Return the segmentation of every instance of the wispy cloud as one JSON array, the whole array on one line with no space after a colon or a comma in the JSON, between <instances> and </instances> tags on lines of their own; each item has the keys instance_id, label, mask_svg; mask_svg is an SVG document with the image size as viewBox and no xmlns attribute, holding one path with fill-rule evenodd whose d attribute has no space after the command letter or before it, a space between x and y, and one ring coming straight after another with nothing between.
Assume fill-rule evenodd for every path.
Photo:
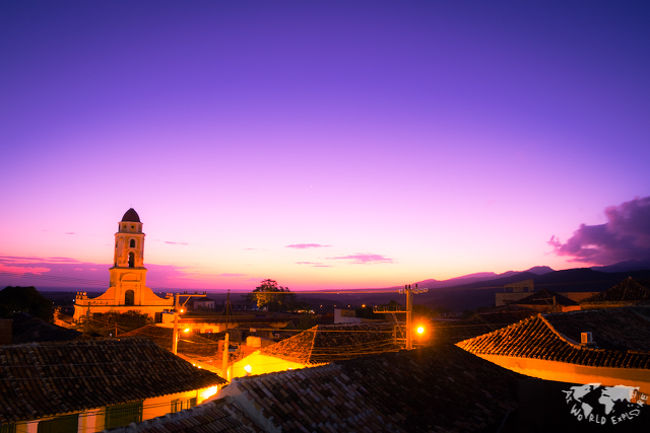
<instances>
[{"instance_id":1,"label":"wispy cloud","mask_svg":"<svg viewBox=\"0 0 650 433\"><path fill-rule=\"evenodd\" d=\"M313 267L332 267L332 265L330 265L318 262L304 261L299 261L295 263L299 265L309 265Z\"/></svg>"},{"instance_id":2,"label":"wispy cloud","mask_svg":"<svg viewBox=\"0 0 650 433\"><path fill-rule=\"evenodd\" d=\"M238 273L222 273L217 275L220 277L243 277L247 275L248 274Z\"/></svg>"},{"instance_id":3,"label":"wispy cloud","mask_svg":"<svg viewBox=\"0 0 650 433\"><path fill-rule=\"evenodd\" d=\"M40 275L48 272L52 269L45 267L23 266L13 266L7 265L0 263L0 273L6 273L16 275L20 275L31 274Z\"/></svg>"},{"instance_id":4,"label":"wispy cloud","mask_svg":"<svg viewBox=\"0 0 650 433\"><path fill-rule=\"evenodd\" d=\"M74 232L66 232L63 234L70 235L76 235L76 233Z\"/></svg>"},{"instance_id":5,"label":"wispy cloud","mask_svg":"<svg viewBox=\"0 0 650 433\"><path fill-rule=\"evenodd\" d=\"M552 236L548 243L554 248L554 252L559 255L572 257L571 261L585 262L605 265L630 260L646 261L650 259L650 197L644 197L625 202L618 206L611 206L605 209L607 223L596 225L590 225L582 224L565 243L561 242L556 236Z\"/></svg>"},{"instance_id":6,"label":"wispy cloud","mask_svg":"<svg viewBox=\"0 0 650 433\"><path fill-rule=\"evenodd\" d=\"M80 261L76 259L67 257L42 257L20 256L0 256L0 263L9 264L50 264L73 263L80 263Z\"/></svg>"},{"instance_id":7,"label":"wispy cloud","mask_svg":"<svg viewBox=\"0 0 650 433\"><path fill-rule=\"evenodd\" d=\"M302 249L315 248L324 248L331 247L331 245L322 244L316 243L297 243L299 244L294 244L286 245L286 248Z\"/></svg>"},{"instance_id":8,"label":"wispy cloud","mask_svg":"<svg viewBox=\"0 0 650 433\"><path fill-rule=\"evenodd\" d=\"M356 254L343 256L331 257L327 259L334 260L346 260L353 264L366 264L389 263L393 263L393 259L377 254L358 253Z\"/></svg>"},{"instance_id":9,"label":"wispy cloud","mask_svg":"<svg viewBox=\"0 0 650 433\"><path fill-rule=\"evenodd\" d=\"M170 241L164 241L165 244L174 245L178 245L185 246L190 245L186 242L182 242Z\"/></svg>"}]
</instances>

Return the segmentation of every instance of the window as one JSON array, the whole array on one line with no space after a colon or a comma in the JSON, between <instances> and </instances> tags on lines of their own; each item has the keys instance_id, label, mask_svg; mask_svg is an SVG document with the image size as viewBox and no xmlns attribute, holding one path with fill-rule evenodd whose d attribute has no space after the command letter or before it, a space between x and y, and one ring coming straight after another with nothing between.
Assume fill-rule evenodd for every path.
<instances>
[{"instance_id":1,"label":"window","mask_svg":"<svg viewBox=\"0 0 650 433\"><path fill-rule=\"evenodd\" d=\"M134 253L132 252L131 251L128 255L128 267L133 268L134 266Z\"/></svg>"},{"instance_id":2,"label":"window","mask_svg":"<svg viewBox=\"0 0 650 433\"><path fill-rule=\"evenodd\" d=\"M134 291L132 290L127 290L125 293L125 305L129 306L134 305Z\"/></svg>"},{"instance_id":3,"label":"window","mask_svg":"<svg viewBox=\"0 0 650 433\"><path fill-rule=\"evenodd\" d=\"M135 239L131 239L130 242L130 248L134 248L136 247L136 243Z\"/></svg>"},{"instance_id":4,"label":"window","mask_svg":"<svg viewBox=\"0 0 650 433\"><path fill-rule=\"evenodd\" d=\"M39 422L37 430L38 433L76 433L78 430L78 414L69 415L63 416L48 420Z\"/></svg>"},{"instance_id":5,"label":"window","mask_svg":"<svg viewBox=\"0 0 650 433\"><path fill-rule=\"evenodd\" d=\"M0 424L0 433L15 433L16 431L16 424Z\"/></svg>"},{"instance_id":6,"label":"window","mask_svg":"<svg viewBox=\"0 0 650 433\"><path fill-rule=\"evenodd\" d=\"M171 413L174 413L183 410L191 408L195 406L196 406L197 399L196 398L192 398L190 399L176 399L171 401Z\"/></svg>"},{"instance_id":7,"label":"window","mask_svg":"<svg viewBox=\"0 0 650 433\"><path fill-rule=\"evenodd\" d=\"M142 401L137 402L121 404L109 406L106 408L105 429L110 429L127 425L133 422L137 423L142 421Z\"/></svg>"}]
</instances>

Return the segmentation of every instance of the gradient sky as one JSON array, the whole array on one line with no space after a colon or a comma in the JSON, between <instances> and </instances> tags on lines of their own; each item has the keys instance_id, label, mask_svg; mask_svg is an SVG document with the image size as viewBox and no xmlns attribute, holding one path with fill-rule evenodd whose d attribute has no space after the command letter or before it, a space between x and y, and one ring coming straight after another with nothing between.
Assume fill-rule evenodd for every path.
<instances>
[{"instance_id":1,"label":"gradient sky","mask_svg":"<svg viewBox=\"0 0 650 433\"><path fill-rule=\"evenodd\" d=\"M566 246L581 224L598 226L609 222L605 209L628 202L643 207L650 192L650 26L650 8L646 2L550 1L514 2L454 1L235 1L5 1L0 4L0 206L0 284L13 273L22 275L21 284L95 287L107 283L116 224L129 207L136 208L144 224L149 286L171 288L248 289L267 276L293 289L383 287L431 278L443 279L473 272L519 270L542 264L558 269L601 263Z\"/></svg>"}]
</instances>

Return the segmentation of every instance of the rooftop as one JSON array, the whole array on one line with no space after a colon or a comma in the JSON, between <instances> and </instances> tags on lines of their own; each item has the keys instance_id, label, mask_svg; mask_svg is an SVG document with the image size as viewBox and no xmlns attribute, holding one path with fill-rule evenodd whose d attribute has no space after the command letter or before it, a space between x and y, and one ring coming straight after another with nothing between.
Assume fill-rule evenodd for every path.
<instances>
[{"instance_id":1,"label":"rooftop","mask_svg":"<svg viewBox=\"0 0 650 433\"><path fill-rule=\"evenodd\" d=\"M641 301L650 302L650 289L647 283L642 283L630 277L629 277L608 289L583 301L586 303L597 302L610 302Z\"/></svg>"},{"instance_id":2,"label":"rooftop","mask_svg":"<svg viewBox=\"0 0 650 433\"><path fill-rule=\"evenodd\" d=\"M304 364L317 364L331 362L337 360L348 359L363 355L400 350L394 341L392 325L376 324L357 324L355 325L317 325L298 334L262 349L261 353Z\"/></svg>"},{"instance_id":3,"label":"rooftop","mask_svg":"<svg viewBox=\"0 0 650 433\"><path fill-rule=\"evenodd\" d=\"M474 354L498 355L540 359L565 362L576 364L603 367L636 368L650 369L650 314L647 308L638 307L614 309L587 310L563 313L535 315L508 326L486 334L459 342L458 346ZM580 345L580 332L591 332L595 345Z\"/></svg>"},{"instance_id":4,"label":"rooftop","mask_svg":"<svg viewBox=\"0 0 650 433\"><path fill-rule=\"evenodd\" d=\"M546 289L542 289L533 293L525 298L512 302L521 305L551 305L574 306L580 305L578 303L564 296Z\"/></svg>"},{"instance_id":5,"label":"rooftop","mask_svg":"<svg viewBox=\"0 0 650 433\"><path fill-rule=\"evenodd\" d=\"M516 406L516 383L521 376L465 352L451 345L440 345L424 349L381 354L334 362L324 366L239 378L235 379L222 393L233 398L241 406L246 399L261 411L264 418L271 421L274 426L285 432L342 432L346 431L367 432L484 431L489 427L498 426L506 414Z\"/></svg>"},{"instance_id":6,"label":"rooftop","mask_svg":"<svg viewBox=\"0 0 650 433\"><path fill-rule=\"evenodd\" d=\"M18 345L0 346L0 423L35 419L53 415L74 412L124 402L141 400L152 397L203 388L225 383L224 379L213 373L195 368L189 363L160 348L149 340L136 338L121 339L77 340L65 342L33 343Z\"/></svg>"}]
</instances>

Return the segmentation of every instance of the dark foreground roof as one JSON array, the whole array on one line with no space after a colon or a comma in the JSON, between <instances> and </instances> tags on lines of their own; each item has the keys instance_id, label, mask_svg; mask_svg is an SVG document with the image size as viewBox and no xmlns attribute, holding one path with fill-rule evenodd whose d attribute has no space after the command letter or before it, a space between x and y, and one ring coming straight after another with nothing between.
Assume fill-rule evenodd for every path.
<instances>
[{"instance_id":1,"label":"dark foreground roof","mask_svg":"<svg viewBox=\"0 0 650 433\"><path fill-rule=\"evenodd\" d=\"M616 309L591 310L551 314L539 314L495 331L459 342L458 346L474 354L498 355L540 359L565 362L576 364L603 367L634 368L650 369L650 353L648 349L650 338L650 319L642 313L642 309L623 308ZM580 332L591 331L595 345L580 345Z\"/></svg>"},{"instance_id":2,"label":"dark foreground roof","mask_svg":"<svg viewBox=\"0 0 650 433\"><path fill-rule=\"evenodd\" d=\"M490 426L499 426L507 413L516 406L516 382L520 376L449 345L407 352L389 353L336 362L323 366L235 379L223 392L240 404L246 400L260 408L264 418L272 420L272 424L284 432L368 432L481 431Z\"/></svg>"},{"instance_id":3,"label":"dark foreground roof","mask_svg":"<svg viewBox=\"0 0 650 433\"><path fill-rule=\"evenodd\" d=\"M36 419L52 415L74 412L124 402L141 400L152 397L202 388L225 383L224 379L213 373L195 368L189 363L160 348L149 340L133 338L118 340L82 340L52 343L33 343L20 345L0 346L0 423Z\"/></svg>"},{"instance_id":4,"label":"dark foreground roof","mask_svg":"<svg viewBox=\"0 0 650 433\"><path fill-rule=\"evenodd\" d=\"M261 353L304 364L315 364L326 363L376 353L400 350L393 339L393 325L375 324L362 324L360 325L317 325L289 338L261 349Z\"/></svg>"}]
</instances>

